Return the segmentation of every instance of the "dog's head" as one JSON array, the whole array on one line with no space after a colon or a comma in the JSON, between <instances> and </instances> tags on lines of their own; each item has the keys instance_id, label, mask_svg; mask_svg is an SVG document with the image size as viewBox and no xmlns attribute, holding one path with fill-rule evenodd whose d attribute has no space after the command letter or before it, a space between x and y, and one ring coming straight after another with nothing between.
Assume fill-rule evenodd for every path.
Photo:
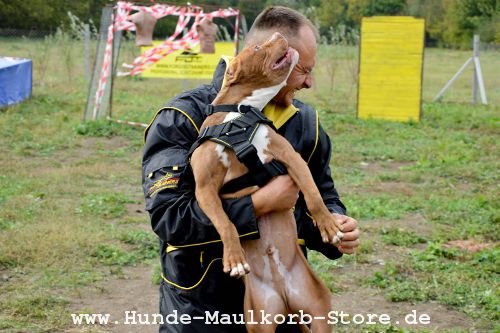
<instances>
[{"instance_id":1,"label":"dog's head","mask_svg":"<svg viewBox=\"0 0 500 333\"><path fill-rule=\"evenodd\" d=\"M233 59L225 75L225 87L232 89L237 89L241 94L242 100L241 104L252 105L261 109L273 98L286 83L288 77L298 61L299 55L297 51L289 46L287 41L284 36L276 32L269 40L260 45L251 45L247 47Z\"/></svg>"}]
</instances>

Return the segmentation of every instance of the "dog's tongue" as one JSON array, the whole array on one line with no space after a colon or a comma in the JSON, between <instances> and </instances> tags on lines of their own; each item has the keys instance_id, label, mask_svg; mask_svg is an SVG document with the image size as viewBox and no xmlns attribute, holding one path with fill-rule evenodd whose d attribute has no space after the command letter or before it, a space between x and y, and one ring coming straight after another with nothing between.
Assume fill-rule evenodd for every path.
<instances>
[{"instance_id":1,"label":"dog's tongue","mask_svg":"<svg viewBox=\"0 0 500 333\"><path fill-rule=\"evenodd\" d=\"M292 62L292 58L294 51L290 46L287 50L286 54L275 63L272 68L275 69L282 67L285 63L290 63Z\"/></svg>"},{"instance_id":2,"label":"dog's tongue","mask_svg":"<svg viewBox=\"0 0 500 333\"><path fill-rule=\"evenodd\" d=\"M294 49L290 47L289 47L286 54L286 57L289 62L292 62L294 51Z\"/></svg>"}]
</instances>

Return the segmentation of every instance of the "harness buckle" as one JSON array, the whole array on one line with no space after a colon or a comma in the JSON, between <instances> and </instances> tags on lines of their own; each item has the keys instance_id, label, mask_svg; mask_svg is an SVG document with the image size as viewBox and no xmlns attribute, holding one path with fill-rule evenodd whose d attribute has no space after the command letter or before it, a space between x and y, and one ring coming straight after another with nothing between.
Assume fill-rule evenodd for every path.
<instances>
[{"instance_id":1,"label":"harness buckle","mask_svg":"<svg viewBox=\"0 0 500 333\"><path fill-rule=\"evenodd\" d=\"M206 111L205 111L207 115L208 116L212 115L214 112L214 106L212 104L208 104L206 107Z\"/></svg>"},{"instance_id":2,"label":"harness buckle","mask_svg":"<svg viewBox=\"0 0 500 333\"><path fill-rule=\"evenodd\" d=\"M248 105L238 104L237 109L239 113L246 114L250 112L259 112L260 114L260 110L250 105Z\"/></svg>"},{"instance_id":3,"label":"harness buckle","mask_svg":"<svg viewBox=\"0 0 500 333\"><path fill-rule=\"evenodd\" d=\"M238 159L244 163L248 168L248 163L255 164L256 161L255 161L254 157L258 159L257 150L252 144L249 143L245 145L239 150L235 152Z\"/></svg>"}]
</instances>

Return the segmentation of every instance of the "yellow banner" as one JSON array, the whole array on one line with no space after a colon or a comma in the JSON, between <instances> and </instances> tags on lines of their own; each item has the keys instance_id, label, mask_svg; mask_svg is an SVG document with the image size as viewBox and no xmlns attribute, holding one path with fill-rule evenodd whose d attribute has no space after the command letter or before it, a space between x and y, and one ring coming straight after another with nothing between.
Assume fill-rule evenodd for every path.
<instances>
[{"instance_id":1,"label":"yellow banner","mask_svg":"<svg viewBox=\"0 0 500 333\"><path fill-rule=\"evenodd\" d=\"M424 44L424 20L411 17L371 17L362 19L360 55L358 98L358 118L376 118L400 121L420 120L422 87L422 75Z\"/></svg>"},{"instance_id":2,"label":"yellow banner","mask_svg":"<svg viewBox=\"0 0 500 333\"><path fill-rule=\"evenodd\" d=\"M215 42L215 53L211 54L199 53L199 45L190 50L175 51L146 69L141 73L142 77L157 78L201 79L211 79L216 66L220 60L222 55L226 55L233 56L235 51L235 46L234 42ZM143 46L140 52L145 52L148 48ZM153 42L155 46L162 42Z\"/></svg>"}]
</instances>

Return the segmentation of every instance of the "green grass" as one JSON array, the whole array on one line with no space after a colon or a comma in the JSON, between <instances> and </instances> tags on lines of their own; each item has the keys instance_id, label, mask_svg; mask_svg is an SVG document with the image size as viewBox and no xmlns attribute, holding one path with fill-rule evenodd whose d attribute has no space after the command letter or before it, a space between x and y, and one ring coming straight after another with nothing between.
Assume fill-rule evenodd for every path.
<instances>
[{"instance_id":1,"label":"green grass","mask_svg":"<svg viewBox=\"0 0 500 333\"><path fill-rule=\"evenodd\" d=\"M500 295L496 283L499 272L499 249L491 249L472 255L457 250L445 248L441 245L436 243L430 243L426 250L412 252L410 257L406 258L400 262L390 264L381 272L377 272L374 277L366 279L369 284L385 289L386 298L394 302L408 301L413 302L438 301L443 304L460 309L466 313L475 320L498 322L500 305L499 299Z\"/></svg>"},{"instance_id":2,"label":"green grass","mask_svg":"<svg viewBox=\"0 0 500 333\"><path fill-rule=\"evenodd\" d=\"M469 56L471 52L430 49L425 53L422 120L416 124L355 119L357 49L341 47L321 47L315 74L316 87L300 95L320 109L322 122L333 141L332 169L336 185L352 216L360 221L363 243L357 256L346 256L339 261L329 262L313 252L310 257L314 268L332 290L339 293L348 288L335 277L351 263L366 265L398 248L398 259L389 256L384 267L352 283L379 291L391 302L438 302L465 314L482 329L493 330L499 318L499 204L498 200L500 81L495 69L500 68L499 51L482 52L481 59L490 106L469 105L471 73L461 78L445 96L444 103L431 103L432 98ZM21 104L0 110L0 278L8 277L0 285L0 330L61 331L66 330L74 292L119 274L125 266L143 264L156 266L154 280L158 282L158 246L146 217L133 215L129 207L141 204L140 165L143 136L142 130L104 121L82 123L87 90L83 75L82 45L76 42L55 40L0 39L0 49L8 56L31 57L34 61L34 97ZM174 94L201 82L173 80L154 80L122 78L115 82L113 117L148 122L161 105ZM473 254L445 246L447 241L462 239L491 243L490 247ZM379 221L396 221L397 225L365 232L364 227ZM135 51L130 44L126 44L119 63L132 61ZM368 332L412 332L393 327L370 327ZM412 216L420 216L426 230L412 224Z\"/></svg>"},{"instance_id":3,"label":"green grass","mask_svg":"<svg viewBox=\"0 0 500 333\"><path fill-rule=\"evenodd\" d=\"M406 231L399 228L395 228L385 229L384 228L379 231L382 235L383 242L390 245L403 246L409 246L417 244L426 242L425 238L413 232Z\"/></svg>"}]
</instances>

